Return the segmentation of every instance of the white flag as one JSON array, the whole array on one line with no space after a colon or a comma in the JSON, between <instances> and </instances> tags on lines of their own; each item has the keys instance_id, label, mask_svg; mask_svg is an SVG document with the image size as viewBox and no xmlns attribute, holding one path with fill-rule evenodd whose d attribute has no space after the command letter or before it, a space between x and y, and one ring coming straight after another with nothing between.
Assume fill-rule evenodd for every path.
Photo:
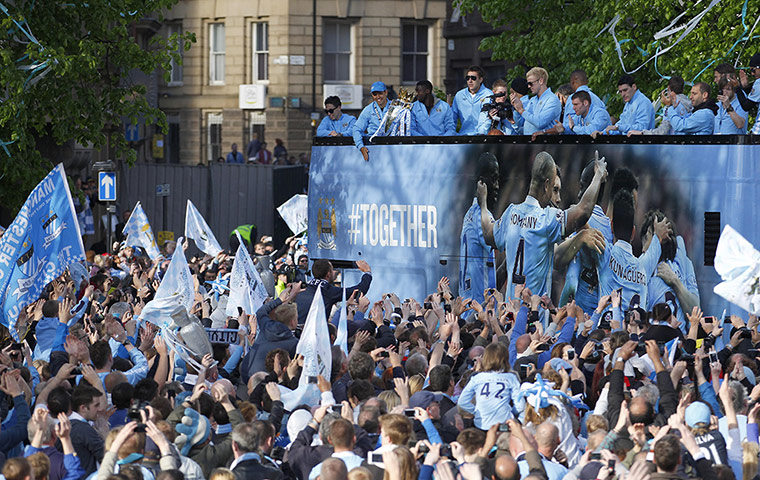
<instances>
[{"instance_id":1,"label":"white flag","mask_svg":"<svg viewBox=\"0 0 760 480\"><path fill-rule=\"evenodd\" d=\"M344 354L348 355L347 342L348 331L347 326L347 314L346 293L346 289L343 287L342 302L341 307L339 312L339 316L336 339L333 345L340 346L344 353Z\"/></svg>"},{"instance_id":2,"label":"white flag","mask_svg":"<svg viewBox=\"0 0 760 480\"><path fill-rule=\"evenodd\" d=\"M760 253L748 241L728 224L723 230L719 239L714 260L714 265L717 272L724 281L714 287L714 292L734 304L755 315L760 315Z\"/></svg>"},{"instance_id":3,"label":"white flag","mask_svg":"<svg viewBox=\"0 0 760 480\"><path fill-rule=\"evenodd\" d=\"M242 239L238 236L240 243L234 261L229 284L230 292L225 313L229 316L238 316L237 308L241 307L246 314L252 315L261 307L268 296L264 285L258 272L255 267Z\"/></svg>"},{"instance_id":4,"label":"white flag","mask_svg":"<svg viewBox=\"0 0 760 480\"><path fill-rule=\"evenodd\" d=\"M317 405L320 401L320 392L315 379L319 374L329 381L331 373L332 359L330 340L321 288L317 288L295 353L304 356L304 363L297 390L281 395L286 410L291 410L300 404Z\"/></svg>"},{"instance_id":5,"label":"white flag","mask_svg":"<svg viewBox=\"0 0 760 480\"><path fill-rule=\"evenodd\" d=\"M126 236L126 244L132 246L138 246L143 247L151 259L154 260L158 258L160 254L154 235L145 213L139 201L135 206L130 216L123 229L123 232Z\"/></svg>"},{"instance_id":6,"label":"white flag","mask_svg":"<svg viewBox=\"0 0 760 480\"><path fill-rule=\"evenodd\" d=\"M297 194L292 197L287 201L277 208L277 210L293 233L297 235L308 229L308 204L307 195Z\"/></svg>"},{"instance_id":7,"label":"white flag","mask_svg":"<svg viewBox=\"0 0 760 480\"><path fill-rule=\"evenodd\" d=\"M140 318L160 326L168 325L172 320L169 316L170 312L178 305L182 306L189 312L195 300L195 287L186 259L183 247L184 239L180 237L168 268L153 298L143 309Z\"/></svg>"},{"instance_id":8,"label":"white flag","mask_svg":"<svg viewBox=\"0 0 760 480\"><path fill-rule=\"evenodd\" d=\"M189 198L187 202L185 224L185 236L194 240L198 248L205 253L212 256L218 255L222 250L217 240L205 220Z\"/></svg>"}]
</instances>

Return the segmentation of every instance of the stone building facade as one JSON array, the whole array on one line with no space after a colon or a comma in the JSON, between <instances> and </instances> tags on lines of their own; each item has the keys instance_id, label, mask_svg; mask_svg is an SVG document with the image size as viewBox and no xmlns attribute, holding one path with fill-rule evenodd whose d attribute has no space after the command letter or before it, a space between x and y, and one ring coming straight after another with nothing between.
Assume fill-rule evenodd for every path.
<instances>
[{"instance_id":1,"label":"stone building facade","mask_svg":"<svg viewBox=\"0 0 760 480\"><path fill-rule=\"evenodd\" d=\"M344 103L344 111L358 115L360 109L370 102L369 87L373 81L383 81L397 91L400 86L413 87L418 80L428 79L437 87L445 90L443 82L446 70L446 42L442 34L448 2L444 0L181 0L169 11L165 12L161 35L190 31L196 33L197 43L182 54L182 65L175 65L171 72L171 81L159 81L158 106L166 113L170 128L163 140L163 157L154 160L188 164L205 164L227 154L233 142L243 154L254 132L266 141L271 152L276 139L282 139L292 157L309 151L313 132L323 116L323 100L328 95L338 93Z\"/></svg>"}]
</instances>

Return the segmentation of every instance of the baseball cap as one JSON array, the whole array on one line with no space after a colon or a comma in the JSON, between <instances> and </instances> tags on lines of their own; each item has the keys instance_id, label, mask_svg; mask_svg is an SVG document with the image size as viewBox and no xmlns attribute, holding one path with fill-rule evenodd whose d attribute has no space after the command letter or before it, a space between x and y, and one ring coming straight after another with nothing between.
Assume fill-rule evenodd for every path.
<instances>
[{"instance_id":1,"label":"baseball cap","mask_svg":"<svg viewBox=\"0 0 760 480\"><path fill-rule=\"evenodd\" d=\"M711 411L708 405L702 402L697 401L690 404L685 411L685 422L689 427L694 428L700 423L709 425L711 418Z\"/></svg>"},{"instance_id":2,"label":"baseball cap","mask_svg":"<svg viewBox=\"0 0 760 480\"><path fill-rule=\"evenodd\" d=\"M754 68L760 68L760 53L756 53L751 57L750 62L750 66Z\"/></svg>"},{"instance_id":3,"label":"baseball cap","mask_svg":"<svg viewBox=\"0 0 760 480\"><path fill-rule=\"evenodd\" d=\"M516 77L518 78L513 79L510 86L513 90L521 95L527 95L529 91L529 88L527 84L527 79L520 77Z\"/></svg>"},{"instance_id":4,"label":"baseball cap","mask_svg":"<svg viewBox=\"0 0 760 480\"><path fill-rule=\"evenodd\" d=\"M386 85L382 82L381 81L377 81L372 84L371 88L370 93L386 91L387 89Z\"/></svg>"},{"instance_id":5,"label":"baseball cap","mask_svg":"<svg viewBox=\"0 0 760 480\"><path fill-rule=\"evenodd\" d=\"M432 402L440 402L442 399L442 394L423 390L416 393L410 398L409 403L410 407L413 408L419 407L424 409L428 407Z\"/></svg>"}]
</instances>

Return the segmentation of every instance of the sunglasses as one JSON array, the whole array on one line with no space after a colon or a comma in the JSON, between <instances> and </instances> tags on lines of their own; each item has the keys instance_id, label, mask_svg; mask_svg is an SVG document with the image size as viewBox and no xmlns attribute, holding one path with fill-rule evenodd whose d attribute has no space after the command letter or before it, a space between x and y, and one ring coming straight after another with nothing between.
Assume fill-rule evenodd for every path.
<instances>
[{"instance_id":1,"label":"sunglasses","mask_svg":"<svg viewBox=\"0 0 760 480\"><path fill-rule=\"evenodd\" d=\"M372 97L381 95L386 92L384 91L380 92L376 91L377 92L371 92Z\"/></svg>"},{"instance_id":2,"label":"sunglasses","mask_svg":"<svg viewBox=\"0 0 760 480\"><path fill-rule=\"evenodd\" d=\"M329 115L333 113L336 109L334 108L332 109L324 109L324 112Z\"/></svg>"},{"instance_id":3,"label":"sunglasses","mask_svg":"<svg viewBox=\"0 0 760 480\"><path fill-rule=\"evenodd\" d=\"M478 77L476 76L469 75L464 78L468 81L470 80L475 81L479 80L478 79Z\"/></svg>"},{"instance_id":4,"label":"sunglasses","mask_svg":"<svg viewBox=\"0 0 760 480\"><path fill-rule=\"evenodd\" d=\"M527 81L527 85L528 87L532 87L533 85L539 83L536 81L537 82Z\"/></svg>"}]
</instances>

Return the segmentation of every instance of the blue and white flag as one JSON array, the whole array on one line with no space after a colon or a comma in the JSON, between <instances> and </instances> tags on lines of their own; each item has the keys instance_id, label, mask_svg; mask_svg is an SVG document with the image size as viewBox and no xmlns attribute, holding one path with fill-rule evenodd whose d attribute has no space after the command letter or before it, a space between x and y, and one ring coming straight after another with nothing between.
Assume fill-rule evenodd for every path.
<instances>
[{"instance_id":1,"label":"blue and white flag","mask_svg":"<svg viewBox=\"0 0 760 480\"><path fill-rule=\"evenodd\" d=\"M230 293L225 312L227 316L238 316L237 308L241 307L246 314L250 315L255 314L257 310L261 307L268 296L264 285L258 272L255 267L242 239L238 233L239 246L235 258L229 282Z\"/></svg>"},{"instance_id":2,"label":"blue and white flag","mask_svg":"<svg viewBox=\"0 0 760 480\"><path fill-rule=\"evenodd\" d=\"M0 323L7 327L15 340L19 340L16 325L19 313L25 307L38 299L45 285L61 275L68 266L85 259L84 249L74 206L63 166L58 164L32 191L16 217L0 239Z\"/></svg>"},{"instance_id":3,"label":"blue and white flag","mask_svg":"<svg viewBox=\"0 0 760 480\"><path fill-rule=\"evenodd\" d=\"M210 228L203 217L191 201L188 198L187 202L185 224L185 236L195 241L197 247L205 253L212 256L216 256L222 251L221 247Z\"/></svg>"},{"instance_id":4,"label":"blue and white flag","mask_svg":"<svg viewBox=\"0 0 760 480\"><path fill-rule=\"evenodd\" d=\"M126 236L126 243L130 246L139 246L144 248L149 257L153 260L157 259L160 254L154 235L145 213L139 201L138 201L124 227L123 232Z\"/></svg>"},{"instance_id":5,"label":"blue and white flag","mask_svg":"<svg viewBox=\"0 0 760 480\"><path fill-rule=\"evenodd\" d=\"M304 355L304 363L297 389L290 392L281 390L285 409L289 411L302 404L317 405L320 401L320 392L316 380L317 375L321 375L329 381L331 373L332 359L330 340L321 288L317 288L300 338L296 348L296 355Z\"/></svg>"},{"instance_id":6,"label":"blue and white flag","mask_svg":"<svg viewBox=\"0 0 760 480\"><path fill-rule=\"evenodd\" d=\"M292 232L297 235L307 230L308 226L308 200L307 195L301 194L296 194L287 201L277 208L277 210Z\"/></svg>"},{"instance_id":7,"label":"blue and white flag","mask_svg":"<svg viewBox=\"0 0 760 480\"><path fill-rule=\"evenodd\" d=\"M716 272L720 275L723 281L714 287L713 292L754 315L760 315L760 253L753 245L734 229L730 225L726 225L721 234L717 245L714 264ZM760 126L760 121L755 123Z\"/></svg>"},{"instance_id":8,"label":"blue and white flag","mask_svg":"<svg viewBox=\"0 0 760 480\"><path fill-rule=\"evenodd\" d=\"M333 345L340 346L344 354L348 355L347 342L348 331L347 324L347 314L346 291L345 287L343 287L342 302L339 314L336 339Z\"/></svg>"},{"instance_id":9,"label":"blue and white flag","mask_svg":"<svg viewBox=\"0 0 760 480\"><path fill-rule=\"evenodd\" d=\"M189 312L195 300L195 286L185 257L183 245L184 239L179 238L176 248L166 272L153 298L143 309L140 315L140 321L145 320L160 326L166 326L172 322L170 314L178 305L183 307Z\"/></svg>"}]
</instances>

